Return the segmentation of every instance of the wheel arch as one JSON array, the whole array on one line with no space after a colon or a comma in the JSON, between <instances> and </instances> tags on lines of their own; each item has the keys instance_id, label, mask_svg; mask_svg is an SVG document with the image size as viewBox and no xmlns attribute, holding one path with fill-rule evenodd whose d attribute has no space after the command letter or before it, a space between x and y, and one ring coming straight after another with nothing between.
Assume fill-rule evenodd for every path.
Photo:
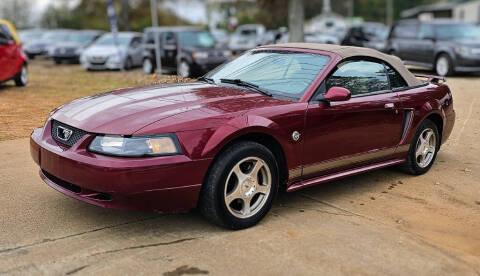
<instances>
[{"instance_id":1,"label":"wheel arch","mask_svg":"<svg viewBox=\"0 0 480 276\"><path fill-rule=\"evenodd\" d=\"M437 127L440 137L439 136L440 143L440 145L442 140L443 134L443 129L444 121L442 117L442 116L437 113L432 113L428 115L422 121L422 122L428 119L429 120L433 122Z\"/></svg>"},{"instance_id":2,"label":"wheel arch","mask_svg":"<svg viewBox=\"0 0 480 276\"><path fill-rule=\"evenodd\" d=\"M434 62L433 66L435 69L436 63L438 59L441 55L447 55L450 60L453 61L453 57L451 53L447 50L446 49L442 49L440 50L435 54L434 58Z\"/></svg>"},{"instance_id":3,"label":"wheel arch","mask_svg":"<svg viewBox=\"0 0 480 276\"><path fill-rule=\"evenodd\" d=\"M263 129L259 127L253 127L246 130L239 131L231 134L229 136L224 138L221 144L215 151L213 159L203 179L202 183L204 183L208 177L211 169L214 164L221 154L227 149L233 145L245 141L250 141L258 143L264 146L272 152L277 162L279 172L280 184L279 189L285 190L288 179L288 169L286 155L284 150L281 144L277 138Z\"/></svg>"}]
</instances>

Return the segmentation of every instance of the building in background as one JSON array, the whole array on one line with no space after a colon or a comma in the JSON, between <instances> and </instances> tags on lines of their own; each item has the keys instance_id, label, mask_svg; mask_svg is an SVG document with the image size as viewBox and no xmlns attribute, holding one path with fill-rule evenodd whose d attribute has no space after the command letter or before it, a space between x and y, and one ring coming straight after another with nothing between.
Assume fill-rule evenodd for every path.
<instances>
[{"instance_id":1,"label":"building in background","mask_svg":"<svg viewBox=\"0 0 480 276\"><path fill-rule=\"evenodd\" d=\"M457 1L443 2L439 3L430 5L426 5L420 6L402 11L401 16L403 18L416 18L422 20L428 20L436 18L447 18L465 21L476 24L480 24L480 0L455 0Z\"/></svg>"}]
</instances>

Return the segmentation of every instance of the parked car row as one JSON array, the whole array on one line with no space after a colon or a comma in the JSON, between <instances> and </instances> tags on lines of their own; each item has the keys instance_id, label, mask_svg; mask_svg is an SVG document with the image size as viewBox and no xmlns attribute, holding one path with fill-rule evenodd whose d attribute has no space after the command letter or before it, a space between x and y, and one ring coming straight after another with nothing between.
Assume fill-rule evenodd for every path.
<instances>
[{"instance_id":1,"label":"parked car row","mask_svg":"<svg viewBox=\"0 0 480 276\"><path fill-rule=\"evenodd\" d=\"M261 45L288 42L289 32L285 27L274 30L268 30L261 24L240 25L231 36L223 30L215 30L211 32L199 27L170 27L146 28L143 33L121 32L116 36L112 34L94 30L83 30L79 31L64 29L51 30L33 29L20 32L20 37L24 42L23 49L31 60L39 55L46 55L57 64L67 61L79 63L87 70L121 69L126 70L136 67L142 66L145 73L153 73L156 68L156 53L159 53L163 71L180 75L184 77L193 77L202 75L232 58L232 53L237 54ZM480 72L480 27L466 23L449 20L434 20L425 22L416 20L400 20L390 29L382 23L368 22L353 25L347 30L305 34L305 41L313 43L338 44L371 48L398 56L408 64L435 70L437 75L444 76L459 72ZM155 36L158 36L159 48L155 49Z\"/></svg>"}]
</instances>

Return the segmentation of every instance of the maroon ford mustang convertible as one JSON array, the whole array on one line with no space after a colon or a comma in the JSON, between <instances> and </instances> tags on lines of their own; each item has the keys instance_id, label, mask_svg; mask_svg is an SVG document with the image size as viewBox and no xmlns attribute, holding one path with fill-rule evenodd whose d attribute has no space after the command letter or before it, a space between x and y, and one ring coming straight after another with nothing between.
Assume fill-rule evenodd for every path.
<instances>
[{"instance_id":1,"label":"maroon ford mustang convertible","mask_svg":"<svg viewBox=\"0 0 480 276\"><path fill-rule=\"evenodd\" d=\"M423 82L411 74L398 58L365 48L312 44L284 44L257 48L218 68L191 84L157 85L119 90L75 100L53 111L42 128L35 129L31 136L31 155L40 168L40 176L51 187L69 196L94 205L113 208L179 212L198 207L208 220L228 228L239 229L254 225L266 215L278 190L291 191L347 176L392 165L399 165L407 173L418 175L429 171L441 146L451 134L455 117L450 89L434 76Z\"/></svg>"}]
</instances>

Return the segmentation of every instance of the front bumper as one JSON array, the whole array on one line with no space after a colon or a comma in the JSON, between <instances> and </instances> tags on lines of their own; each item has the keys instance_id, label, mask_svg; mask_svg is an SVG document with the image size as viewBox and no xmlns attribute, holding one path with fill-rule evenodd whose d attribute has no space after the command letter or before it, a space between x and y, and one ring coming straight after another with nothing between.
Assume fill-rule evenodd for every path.
<instances>
[{"instance_id":1,"label":"front bumper","mask_svg":"<svg viewBox=\"0 0 480 276\"><path fill-rule=\"evenodd\" d=\"M79 61L79 55L74 55L76 54L71 55L63 54L54 54L50 56L52 57L51 58L59 60L72 60Z\"/></svg>"},{"instance_id":2,"label":"front bumper","mask_svg":"<svg viewBox=\"0 0 480 276\"><path fill-rule=\"evenodd\" d=\"M183 212L196 207L202 181L212 159L192 160L184 155L144 158L127 158L98 155L87 151L87 146L95 136L87 134L73 146L69 148L55 141L51 136L51 122L48 122L44 129L40 128L33 130L30 141L30 149L32 158L40 167L40 176L47 184L56 190L70 197L95 205L106 208L170 212Z\"/></svg>"},{"instance_id":3,"label":"front bumper","mask_svg":"<svg viewBox=\"0 0 480 276\"><path fill-rule=\"evenodd\" d=\"M123 68L124 64L124 60L122 59L118 60L114 60L108 57L99 57L95 59L90 58L92 57L80 56L79 60L81 64L84 69L89 70L120 70Z\"/></svg>"}]
</instances>

